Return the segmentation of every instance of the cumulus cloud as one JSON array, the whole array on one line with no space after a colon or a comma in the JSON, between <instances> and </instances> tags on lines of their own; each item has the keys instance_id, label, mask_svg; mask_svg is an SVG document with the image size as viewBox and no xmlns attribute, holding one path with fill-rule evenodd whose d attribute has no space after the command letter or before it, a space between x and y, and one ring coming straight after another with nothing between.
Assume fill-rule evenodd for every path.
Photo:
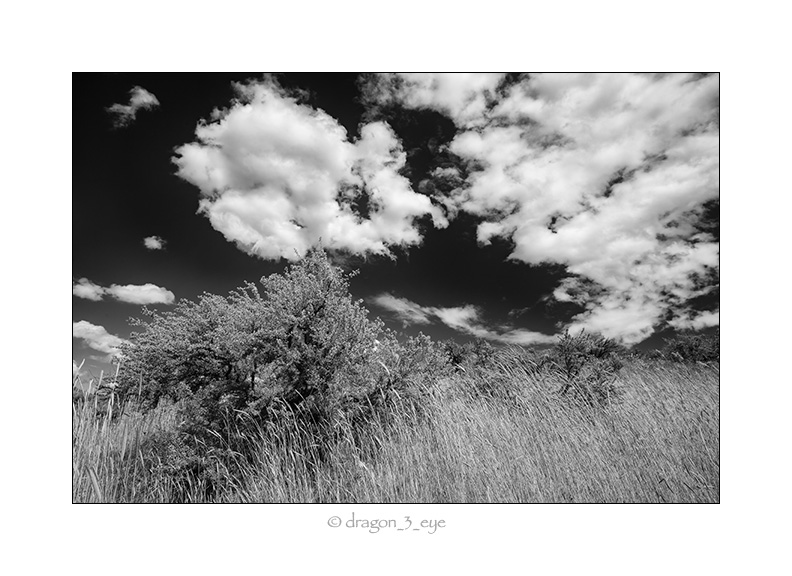
<instances>
[{"instance_id":1,"label":"cumulus cloud","mask_svg":"<svg viewBox=\"0 0 792 576\"><path fill-rule=\"evenodd\" d=\"M469 95L453 103L441 89L443 78L383 82L379 99L394 98L407 107L429 107L450 115L460 129L448 148L459 158L465 173L444 168L434 176L461 180L444 199L451 215L459 210L481 217L477 232L481 245L502 237L515 243L510 258L530 264L555 263L565 265L569 276L553 294L560 301L575 301L586 309L570 323L571 330L589 329L631 344L643 340L690 300L707 290L701 281L719 267L719 243L697 226L706 205L719 200L719 77L684 74L656 75L610 74L539 74L524 78L492 94L495 78L460 92ZM717 322L717 315L709 315L707 322Z\"/></svg>"},{"instance_id":2,"label":"cumulus cloud","mask_svg":"<svg viewBox=\"0 0 792 576\"><path fill-rule=\"evenodd\" d=\"M158 107L160 104L156 96L138 85L129 90L130 99L128 104L123 104L117 103L107 108L107 112L112 116L114 127L119 128L129 126L135 119L139 110L152 110Z\"/></svg>"},{"instance_id":3,"label":"cumulus cloud","mask_svg":"<svg viewBox=\"0 0 792 576\"><path fill-rule=\"evenodd\" d=\"M408 180L399 173L407 159L400 141L387 123L375 122L362 126L360 139L351 142L343 126L325 112L301 103L271 80L235 85L238 97L227 110L215 110L210 121L201 122L196 129L196 141L177 148L174 159L179 177L197 186L201 193L198 211L207 217L213 227L247 253L266 259L297 259L319 241L327 248L361 254L391 255L391 247L419 245L422 239L418 220L429 216L436 227L448 225L443 213L428 197L413 191Z\"/></svg>"},{"instance_id":4,"label":"cumulus cloud","mask_svg":"<svg viewBox=\"0 0 792 576\"><path fill-rule=\"evenodd\" d=\"M102 300L105 290L105 289L85 278L81 278L75 283L73 283L73 295L85 299L96 301Z\"/></svg>"},{"instance_id":5,"label":"cumulus cloud","mask_svg":"<svg viewBox=\"0 0 792 576\"><path fill-rule=\"evenodd\" d=\"M670 325L679 330L698 330L710 327L719 326L719 309L712 311L696 312L686 311L682 312L679 316L669 321Z\"/></svg>"},{"instance_id":6,"label":"cumulus cloud","mask_svg":"<svg viewBox=\"0 0 792 576\"><path fill-rule=\"evenodd\" d=\"M73 322L73 338L77 338L83 340L87 346L100 352L110 355L116 355L120 352L118 348L125 340L114 335L108 333L104 327L92 324L86 321Z\"/></svg>"},{"instance_id":7,"label":"cumulus cloud","mask_svg":"<svg viewBox=\"0 0 792 576\"><path fill-rule=\"evenodd\" d=\"M158 236L151 236L144 238L143 242L146 248L152 250L163 250L166 243L165 240Z\"/></svg>"},{"instance_id":8,"label":"cumulus cloud","mask_svg":"<svg viewBox=\"0 0 792 576\"><path fill-rule=\"evenodd\" d=\"M122 302L137 304L172 304L176 297L171 291L150 283L142 285L119 285L113 284L109 287L102 287L85 278L80 278L73 286L73 295L82 298L98 301L102 300L104 295L108 295Z\"/></svg>"},{"instance_id":9,"label":"cumulus cloud","mask_svg":"<svg viewBox=\"0 0 792 576\"><path fill-rule=\"evenodd\" d=\"M148 283L143 285L111 285L105 292L120 301L135 304L171 304L175 301L175 296L170 290Z\"/></svg>"},{"instance_id":10,"label":"cumulus cloud","mask_svg":"<svg viewBox=\"0 0 792 576\"><path fill-rule=\"evenodd\" d=\"M397 74L390 73L370 76L364 86L365 99L380 104L396 103L411 108L435 109L449 116L458 124L474 123L481 118L487 107L488 103L494 100L497 87L503 80L506 74L498 73L403 73Z\"/></svg>"},{"instance_id":11,"label":"cumulus cloud","mask_svg":"<svg viewBox=\"0 0 792 576\"><path fill-rule=\"evenodd\" d=\"M509 344L528 345L547 343L555 342L554 336L528 330L505 327L495 330L487 326L481 318L480 310L476 306L469 305L458 307L430 307L422 306L407 299L401 298L385 293L371 299L372 303L388 311L397 317L404 325L419 324L430 324L434 319L459 332L480 338Z\"/></svg>"}]
</instances>

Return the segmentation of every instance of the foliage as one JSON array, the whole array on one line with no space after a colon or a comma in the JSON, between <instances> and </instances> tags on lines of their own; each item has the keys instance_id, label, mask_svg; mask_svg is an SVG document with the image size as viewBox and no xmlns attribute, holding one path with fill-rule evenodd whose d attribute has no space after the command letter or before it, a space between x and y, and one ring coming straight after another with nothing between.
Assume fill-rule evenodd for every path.
<instances>
[{"instance_id":1,"label":"foliage","mask_svg":"<svg viewBox=\"0 0 792 576\"><path fill-rule=\"evenodd\" d=\"M601 405L610 403L616 392L614 384L616 376L623 364L618 355L624 351L619 344L600 335L583 332L573 335L567 331L559 337L559 340L546 357L545 364L562 377L563 383L560 391L562 395L570 395L589 404Z\"/></svg>"},{"instance_id":2,"label":"foliage","mask_svg":"<svg viewBox=\"0 0 792 576\"><path fill-rule=\"evenodd\" d=\"M711 501L717 499L717 385L708 371L706 389L681 387L712 367L633 362L622 381L633 388L630 398L606 410L590 410L584 420L576 403L562 402L547 382L560 383L560 395L594 406L610 404L616 392L615 381L626 355L619 345L598 335L565 333L546 355L519 347L493 349L487 341L437 344L424 335L401 340L377 321L370 321L361 302L351 300L347 276L332 266L322 250L315 250L281 274L262 279L260 287L249 283L225 297L205 294L196 302L181 301L172 312L150 314L123 349L125 359L118 383L119 395L127 399L127 411L97 411L92 403L75 401L73 423L75 500L94 501L427 501L506 500L570 501L578 499L648 501ZM677 449L656 454L658 465L646 461L646 450L662 449L669 437L677 447L689 442L684 457L695 465L695 477L666 478L667 470L679 470ZM651 493L644 490L646 476L669 482ZM553 469L547 474L530 464L542 460ZM669 398L686 400L669 415ZM557 480L574 468L574 480L565 485ZM647 366L676 373L642 373ZM602 461L586 460L588 454L608 454ZM633 465L638 472L628 481L623 473ZM690 401L703 408L695 413L686 408ZM662 427L657 443L652 439L658 424ZM498 487L491 482L508 472ZM646 445L631 448L642 437Z\"/></svg>"},{"instance_id":3,"label":"foliage","mask_svg":"<svg viewBox=\"0 0 792 576\"><path fill-rule=\"evenodd\" d=\"M158 313L147 311L151 319L136 322L139 329L122 349L127 359L120 386L126 397L136 399L141 407L151 410L164 398L179 402L184 423L183 430L209 444L217 444L217 436L225 438L242 422L262 422L280 410L287 410L320 420L346 396L360 395L360 388L371 387L384 369L372 364L372 351L382 328L380 321L370 321L361 302L352 300L348 288L349 276L332 266L323 250L316 248L282 274L274 274L261 280L261 288L249 283L225 297L205 293L197 302L181 301L172 312Z\"/></svg>"},{"instance_id":4,"label":"foliage","mask_svg":"<svg viewBox=\"0 0 792 576\"><path fill-rule=\"evenodd\" d=\"M400 393L415 396L424 391L440 378L451 373L451 367L443 347L435 342L425 334L421 333L417 336L406 339L403 343L398 342L392 333L387 333L387 345L382 348L389 359L384 363L386 370L386 377L380 381L379 388L383 391L389 393Z\"/></svg>"},{"instance_id":5,"label":"foliage","mask_svg":"<svg viewBox=\"0 0 792 576\"><path fill-rule=\"evenodd\" d=\"M465 344L460 344L452 340L447 340L442 342L441 346L450 364L458 368L466 369L472 367L481 367L486 366L491 363L495 355L495 350L492 344L481 338Z\"/></svg>"},{"instance_id":6,"label":"foliage","mask_svg":"<svg viewBox=\"0 0 792 576\"><path fill-rule=\"evenodd\" d=\"M719 362L719 329L715 334L685 333L679 334L676 338L667 340L663 353L667 359L682 362Z\"/></svg>"},{"instance_id":7,"label":"foliage","mask_svg":"<svg viewBox=\"0 0 792 576\"><path fill-rule=\"evenodd\" d=\"M447 358L447 361L453 366L460 367L466 358L466 347L453 340L445 340L440 343L440 345Z\"/></svg>"}]
</instances>

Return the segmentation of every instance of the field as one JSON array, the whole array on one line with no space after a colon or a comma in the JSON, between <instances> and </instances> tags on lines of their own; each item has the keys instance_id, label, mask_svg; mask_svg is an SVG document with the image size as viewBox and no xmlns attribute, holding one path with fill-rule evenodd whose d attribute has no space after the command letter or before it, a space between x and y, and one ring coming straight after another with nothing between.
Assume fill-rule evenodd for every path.
<instances>
[{"instance_id":1,"label":"field","mask_svg":"<svg viewBox=\"0 0 792 576\"><path fill-rule=\"evenodd\" d=\"M424 382L418 394L407 399L394 394L366 420L337 419L311 427L298 418L281 417L276 423L240 422L233 440L197 459L177 431L179 424L178 406L165 404L144 413L128 402L120 416L97 411L91 402L73 404L73 502L379 502L450 503L585 502L713 503L719 501L719 363L675 362L631 356L615 377L614 396L605 403L584 402L559 393L564 383L557 374L539 371L516 349L504 349L486 365L459 370Z\"/></svg>"}]
</instances>

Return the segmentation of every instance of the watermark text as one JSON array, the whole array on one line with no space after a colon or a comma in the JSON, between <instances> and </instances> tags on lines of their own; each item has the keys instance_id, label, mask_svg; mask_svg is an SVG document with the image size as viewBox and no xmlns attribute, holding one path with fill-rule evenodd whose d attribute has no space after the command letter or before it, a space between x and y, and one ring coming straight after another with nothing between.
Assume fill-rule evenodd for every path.
<instances>
[{"instance_id":1,"label":"watermark text","mask_svg":"<svg viewBox=\"0 0 792 576\"><path fill-rule=\"evenodd\" d=\"M402 532L421 532L432 534L447 527L446 521L442 519L432 519L414 518L410 516L403 516L399 518L373 518L359 517L353 512L349 518L343 518L336 516L331 516L327 521L328 526L335 528L341 528L362 530L372 533L388 530Z\"/></svg>"}]
</instances>

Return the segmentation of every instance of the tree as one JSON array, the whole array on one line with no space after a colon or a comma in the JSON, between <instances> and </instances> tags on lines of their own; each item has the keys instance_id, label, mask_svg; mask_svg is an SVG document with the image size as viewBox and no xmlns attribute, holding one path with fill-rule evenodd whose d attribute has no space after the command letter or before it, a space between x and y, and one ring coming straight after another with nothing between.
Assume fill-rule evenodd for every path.
<instances>
[{"instance_id":1,"label":"tree","mask_svg":"<svg viewBox=\"0 0 792 576\"><path fill-rule=\"evenodd\" d=\"M675 338L665 340L666 344L663 351L666 358L674 361L683 362L719 362L719 328L712 334L706 334L687 332L680 333Z\"/></svg>"},{"instance_id":2,"label":"tree","mask_svg":"<svg viewBox=\"0 0 792 576\"><path fill-rule=\"evenodd\" d=\"M624 353L624 348L614 341L597 334L582 332L573 335L567 331L560 335L558 341L546 357L545 363L550 366L562 377L563 383L559 393L563 395L570 395L589 404L609 404L616 393L614 382L623 365L619 356Z\"/></svg>"},{"instance_id":3,"label":"tree","mask_svg":"<svg viewBox=\"0 0 792 576\"><path fill-rule=\"evenodd\" d=\"M145 311L151 319L135 321L139 329L122 349L128 363L120 384L127 398L139 398L143 409L153 408L165 397L181 403L186 431L197 434L209 432L227 434L229 421L244 416L260 422L277 406L317 415L341 396L349 395L375 378L376 368L361 372L360 367L371 363L371 352L382 329L380 321L370 321L361 301L353 301L349 292L349 275L333 266L322 249L316 248L283 273L261 278L261 288L249 283L225 297L204 293L197 302L180 301L172 312L160 313Z\"/></svg>"}]
</instances>

